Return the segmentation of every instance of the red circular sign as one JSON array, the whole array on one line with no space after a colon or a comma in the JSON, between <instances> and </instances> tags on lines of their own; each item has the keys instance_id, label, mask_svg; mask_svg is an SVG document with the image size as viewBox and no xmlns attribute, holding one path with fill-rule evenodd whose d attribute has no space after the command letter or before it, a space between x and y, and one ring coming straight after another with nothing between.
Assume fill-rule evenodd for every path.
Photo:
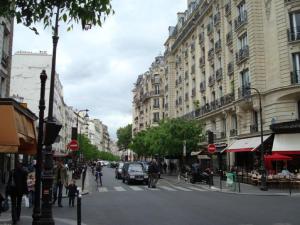
<instances>
[{"instance_id":1,"label":"red circular sign","mask_svg":"<svg viewBox=\"0 0 300 225\"><path fill-rule=\"evenodd\" d=\"M79 149L79 145L77 141L78 140L71 140L71 141L68 146L69 148L70 149L74 151L78 150Z\"/></svg>"},{"instance_id":2,"label":"red circular sign","mask_svg":"<svg viewBox=\"0 0 300 225\"><path fill-rule=\"evenodd\" d=\"M209 144L208 147L208 152L211 153L215 153L216 151L216 145L214 144Z\"/></svg>"}]
</instances>

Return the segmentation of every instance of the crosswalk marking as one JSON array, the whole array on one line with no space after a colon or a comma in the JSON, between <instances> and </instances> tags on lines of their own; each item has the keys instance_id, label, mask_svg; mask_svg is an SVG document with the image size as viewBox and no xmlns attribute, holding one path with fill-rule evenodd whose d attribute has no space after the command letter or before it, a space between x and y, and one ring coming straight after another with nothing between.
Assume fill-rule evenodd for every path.
<instances>
[{"instance_id":1,"label":"crosswalk marking","mask_svg":"<svg viewBox=\"0 0 300 225\"><path fill-rule=\"evenodd\" d=\"M118 187L114 187L115 190L118 191L126 191L123 187L119 186Z\"/></svg>"},{"instance_id":2,"label":"crosswalk marking","mask_svg":"<svg viewBox=\"0 0 300 225\"><path fill-rule=\"evenodd\" d=\"M100 192L108 192L108 189L105 187L99 187L98 190Z\"/></svg>"},{"instance_id":3,"label":"crosswalk marking","mask_svg":"<svg viewBox=\"0 0 300 225\"><path fill-rule=\"evenodd\" d=\"M206 190L203 189L191 186L188 187L188 188L193 190L200 191L204 192Z\"/></svg>"},{"instance_id":4,"label":"crosswalk marking","mask_svg":"<svg viewBox=\"0 0 300 225\"><path fill-rule=\"evenodd\" d=\"M185 191L193 191L191 190L183 187L177 186L171 186L173 187L180 190Z\"/></svg>"},{"instance_id":5,"label":"crosswalk marking","mask_svg":"<svg viewBox=\"0 0 300 225\"><path fill-rule=\"evenodd\" d=\"M164 186L160 186L158 187L168 191L178 191L170 187Z\"/></svg>"},{"instance_id":6,"label":"crosswalk marking","mask_svg":"<svg viewBox=\"0 0 300 225\"><path fill-rule=\"evenodd\" d=\"M143 189L139 187L135 186L130 186L128 187L135 191L142 191Z\"/></svg>"}]
</instances>

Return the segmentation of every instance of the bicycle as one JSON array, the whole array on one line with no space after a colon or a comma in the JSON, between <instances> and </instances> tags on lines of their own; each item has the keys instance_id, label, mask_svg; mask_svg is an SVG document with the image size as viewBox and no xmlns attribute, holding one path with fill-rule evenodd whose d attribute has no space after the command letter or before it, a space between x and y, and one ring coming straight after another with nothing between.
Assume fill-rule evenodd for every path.
<instances>
[{"instance_id":1,"label":"bicycle","mask_svg":"<svg viewBox=\"0 0 300 225\"><path fill-rule=\"evenodd\" d=\"M96 179L95 180L97 184L97 189L99 186L99 182L101 187L102 185L102 178L101 180L102 173L99 171L94 171L96 172L96 176L95 174Z\"/></svg>"}]
</instances>

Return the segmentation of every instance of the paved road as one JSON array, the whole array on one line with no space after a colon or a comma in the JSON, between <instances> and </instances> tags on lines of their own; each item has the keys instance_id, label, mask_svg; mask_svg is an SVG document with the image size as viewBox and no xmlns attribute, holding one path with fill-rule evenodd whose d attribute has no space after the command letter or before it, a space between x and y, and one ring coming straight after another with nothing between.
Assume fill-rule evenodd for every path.
<instances>
[{"instance_id":1,"label":"paved road","mask_svg":"<svg viewBox=\"0 0 300 225\"><path fill-rule=\"evenodd\" d=\"M276 196L255 196L227 194L207 191L196 185L185 184L181 184L163 179L160 180L157 189L149 189L144 185L131 185L123 184L121 180L115 180L113 169L105 168L103 180L104 187L97 189L95 181L90 179L90 194L83 197L83 202L82 215L84 223L90 225L200 225L288 225L300 225L299 207L300 197ZM76 220L76 208L70 209L68 206L61 209L54 207L54 214L57 219L63 219L67 222Z\"/></svg>"}]
</instances>

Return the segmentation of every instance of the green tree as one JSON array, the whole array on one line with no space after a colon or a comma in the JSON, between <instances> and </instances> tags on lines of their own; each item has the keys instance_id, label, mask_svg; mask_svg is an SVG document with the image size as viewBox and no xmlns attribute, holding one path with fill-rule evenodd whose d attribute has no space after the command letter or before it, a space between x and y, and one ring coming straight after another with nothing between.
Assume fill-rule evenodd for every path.
<instances>
[{"instance_id":1,"label":"green tree","mask_svg":"<svg viewBox=\"0 0 300 225\"><path fill-rule=\"evenodd\" d=\"M97 26L101 26L106 17L113 12L110 0L90 0L86 1L78 0L38 0L1 0L0 9L0 16L8 18L15 17L17 23L21 23L33 30L37 32L36 28L31 26L41 22L46 27L53 27L53 18L58 9L60 15L59 20L60 20L68 24L68 29L71 29L73 27L73 23L80 23L83 30L87 24Z\"/></svg>"},{"instance_id":2,"label":"green tree","mask_svg":"<svg viewBox=\"0 0 300 225\"><path fill-rule=\"evenodd\" d=\"M117 137L118 139L117 144L120 150L125 150L129 148L129 144L131 143L132 139L132 124L128 124L127 126L119 128L117 131Z\"/></svg>"}]
</instances>

